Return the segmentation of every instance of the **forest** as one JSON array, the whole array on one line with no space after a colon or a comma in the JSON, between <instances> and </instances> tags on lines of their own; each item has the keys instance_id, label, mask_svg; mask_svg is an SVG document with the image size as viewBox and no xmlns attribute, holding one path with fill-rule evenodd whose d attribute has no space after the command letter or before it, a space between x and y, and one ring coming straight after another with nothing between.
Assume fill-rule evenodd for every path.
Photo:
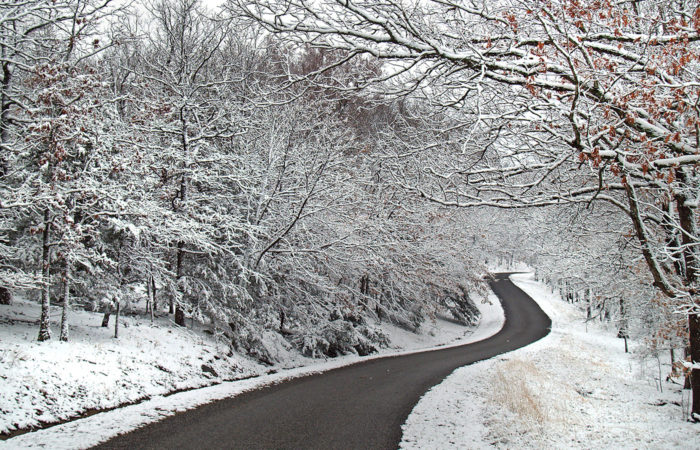
<instances>
[{"instance_id":1,"label":"forest","mask_svg":"<svg viewBox=\"0 0 700 450\"><path fill-rule=\"evenodd\" d=\"M148 316L171 316L176 327L204 324L231 348L268 363L274 360L261 341L264 330L276 330L303 354L314 357L372 353L387 340L369 321L386 321L413 331L444 308L465 325L479 319L473 300L485 293L487 266L503 262L524 261L590 320L603 320L616 326L619 339L639 339L650 353L668 353L692 390L691 419L700 420L700 334L698 200L700 193L700 6L685 0L611 1L607 0L457 1L228 0L217 5L191 0L30 0L0 2L0 305L24 296L42 305L36 339L70 341L71 310L100 311L107 327L145 297ZM60 335L50 334L50 305L62 305Z\"/></svg>"}]
</instances>

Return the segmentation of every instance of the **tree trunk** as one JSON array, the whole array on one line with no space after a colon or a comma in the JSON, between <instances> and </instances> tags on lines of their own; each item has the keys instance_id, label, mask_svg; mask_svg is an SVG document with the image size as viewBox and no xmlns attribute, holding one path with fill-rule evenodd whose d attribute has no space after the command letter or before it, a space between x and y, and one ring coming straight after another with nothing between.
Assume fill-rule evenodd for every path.
<instances>
[{"instance_id":1,"label":"tree trunk","mask_svg":"<svg viewBox=\"0 0 700 450\"><path fill-rule=\"evenodd\" d=\"M49 211L45 209L44 214L44 229L42 233L42 280L43 284L41 294L41 308L40 325L38 337L38 341L45 341L51 339L50 324L50 265L51 261L50 248L50 234Z\"/></svg>"},{"instance_id":2,"label":"tree trunk","mask_svg":"<svg viewBox=\"0 0 700 450\"><path fill-rule=\"evenodd\" d=\"M690 372L687 372L685 376L683 389L690 390L691 388L690 376ZM690 355L690 351L689 347L686 346L684 349L684 360L687 360Z\"/></svg>"},{"instance_id":3,"label":"tree trunk","mask_svg":"<svg viewBox=\"0 0 700 450\"><path fill-rule=\"evenodd\" d=\"M666 247L670 249L676 249L671 254L674 269L676 273L681 279L685 279L685 269L682 257L681 244L677 231L672 219L673 213L673 203L669 201L665 200L661 207L664 226L664 229L666 233Z\"/></svg>"},{"instance_id":4,"label":"tree trunk","mask_svg":"<svg viewBox=\"0 0 700 450\"><path fill-rule=\"evenodd\" d=\"M63 304L61 322L60 342L61 341L67 342L69 337L69 309L70 305L69 286L69 277L70 275L69 264L70 263L66 262L66 266L64 270L64 281Z\"/></svg>"},{"instance_id":5,"label":"tree trunk","mask_svg":"<svg viewBox=\"0 0 700 450\"><path fill-rule=\"evenodd\" d=\"M112 312L108 311L104 313L102 322L101 327L105 327L106 329L109 325L109 322L111 313Z\"/></svg>"},{"instance_id":6,"label":"tree trunk","mask_svg":"<svg viewBox=\"0 0 700 450\"><path fill-rule=\"evenodd\" d=\"M689 315L688 320L689 327L691 364L700 364L700 315L696 313ZM690 381L692 392L692 401L691 418L695 421L700 421L700 369L692 368L690 375Z\"/></svg>"},{"instance_id":7,"label":"tree trunk","mask_svg":"<svg viewBox=\"0 0 700 450\"><path fill-rule=\"evenodd\" d=\"M620 298L619 304L620 306L620 315L621 319L618 333L618 337L624 339L625 353L628 353L628 325L627 321L625 304L623 298Z\"/></svg>"},{"instance_id":8,"label":"tree trunk","mask_svg":"<svg viewBox=\"0 0 700 450\"><path fill-rule=\"evenodd\" d=\"M157 292L156 287L155 280L153 276L150 277L150 278L152 294L152 316L155 316L156 311L158 310L157 301Z\"/></svg>"},{"instance_id":9,"label":"tree trunk","mask_svg":"<svg viewBox=\"0 0 700 450\"><path fill-rule=\"evenodd\" d=\"M151 307L150 308L150 318L152 323L154 321L156 306L157 308L156 301L155 290L155 286L153 282L153 277L149 277L147 281L147 289Z\"/></svg>"},{"instance_id":10,"label":"tree trunk","mask_svg":"<svg viewBox=\"0 0 700 450\"><path fill-rule=\"evenodd\" d=\"M178 305L175 310L175 321L176 325L180 326L185 327L185 316L184 311L180 305Z\"/></svg>"},{"instance_id":11,"label":"tree trunk","mask_svg":"<svg viewBox=\"0 0 700 450\"><path fill-rule=\"evenodd\" d=\"M12 303L12 295L10 290L4 287L0 287L0 305L11 305Z\"/></svg>"},{"instance_id":12,"label":"tree trunk","mask_svg":"<svg viewBox=\"0 0 700 450\"><path fill-rule=\"evenodd\" d=\"M119 323L120 313L120 303L118 300L114 300L116 301L116 314L115 318L114 335L114 339L118 338Z\"/></svg>"},{"instance_id":13,"label":"tree trunk","mask_svg":"<svg viewBox=\"0 0 700 450\"><path fill-rule=\"evenodd\" d=\"M369 278L367 275L363 275L360 279L360 293L364 295L368 295L369 293Z\"/></svg>"},{"instance_id":14,"label":"tree trunk","mask_svg":"<svg viewBox=\"0 0 700 450\"><path fill-rule=\"evenodd\" d=\"M176 278L177 282L178 290L183 291L180 285L180 281L182 277L182 267L184 255L184 243L179 242L177 246L176 271ZM184 311L179 301L175 310L175 321L176 325L184 327L185 325L185 316ZM183 297L182 291L180 297ZM184 187L180 188L184 190Z\"/></svg>"},{"instance_id":15,"label":"tree trunk","mask_svg":"<svg viewBox=\"0 0 700 450\"><path fill-rule=\"evenodd\" d=\"M697 306L696 299L698 261L696 213L684 191L676 193L675 198L681 230L681 241L683 245L683 257L685 269L685 284L689 291L693 304ZM688 315L690 356L692 364L700 364L700 317L697 312L693 312ZM691 420L700 421L700 369L692 368L691 373L692 401ZM676 170L677 178L682 182L686 181L687 177L684 170Z\"/></svg>"},{"instance_id":16,"label":"tree trunk","mask_svg":"<svg viewBox=\"0 0 700 450\"><path fill-rule=\"evenodd\" d=\"M180 294L177 299L175 314L175 323L179 326L185 326L185 317L181 303L184 299L184 290L181 284L181 279L183 275L184 242L178 240L177 244L176 265L176 280L177 288ZM189 155L188 125L185 110L181 108L180 112L181 134L181 140L183 155ZM188 180L186 174L186 166L183 162L183 174L180 180L179 196L181 205L185 205L187 200L188 188ZM173 305L171 298L170 310L172 314ZM177 205L174 209L177 212L179 208Z\"/></svg>"},{"instance_id":17,"label":"tree trunk","mask_svg":"<svg viewBox=\"0 0 700 450\"><path fill-rule=\"evenodd\" d=\"M2 63L2 69L3 74L2 81L2 94L0 98L0 177L4 177L8 172L8 162L7 157L8 151L7 147L9 140L10 110L12 102L8 94L13 78L12 66L9 60ZM3 47L3 54L6 52Z\"/></svg>"},{"instance_id":18,"label":"tree trunk","mask_svg":"<svg viewBox=\"0 0 700 450\"><path fill-rule=\"evenodd\" d=\"M151 288L150 279L147 279L146 283L147 293L145 313L151 313L151 317L152 315L152 306L151 301L152 297L151 292Z\"/></svg>"}]
</instances>

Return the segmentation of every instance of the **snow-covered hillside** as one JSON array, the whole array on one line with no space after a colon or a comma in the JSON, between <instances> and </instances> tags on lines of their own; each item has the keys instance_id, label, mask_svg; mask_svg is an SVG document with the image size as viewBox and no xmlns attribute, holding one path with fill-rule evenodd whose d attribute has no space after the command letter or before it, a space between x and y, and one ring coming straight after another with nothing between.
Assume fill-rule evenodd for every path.
<instances>
[{"instance_id":1,"label":"snow-covered hillside","mask_svg":"<svg viewBox=\"0 0 700 450\"><path fill-rule=\"evenodd\" d=\"M52 448L89 445L170 414L282 379L325 370L366 359L353 354L325 361L303 357L277 333L265 332L265 346L279 362L275 367L265 366L222 345L195 323L195 329L175 327L165 316L152 323L145 315L121 316L118 340L113 338L113 328L101 328L101 313L73 312L70 343L55 341L37 343L36 335L39 306L33 302L18 299L13 305L0 307L0 429L4 433L63 421L89 413L132 403L136 405L11 438L0 445L15 448L50 444ZM481 325L475 329L466 327L444 317L425 324L418 335L387 323L376 324L391 340L390 346L369 358L449 344L456 345L488 337L500 329L503 322L502 311L495 297L490 297L490 303L477 302L482 312ZM58 327L60 308L52 309L53 326ZM209 386L217 386L169 395L174 392Z\"/></svg>"},{"instance_id":2,"label":"snow-covered hillside","mask_svg":"<svg viewBox=\"0 0 700 450\"><path fill-rule=\"evenodd\" d=\"M260 365L237 354L227 355L223 348L217 348L216 341L189 329L172 326L164 317L152 323L143 316L121 316L120 321L119 339L113 339L113 328L101 328L101 314L86 312L73 312L70 343L54 340L42 343L36 342L39 307L36 303L19 300L13 305L0 307L0 379L0 433L60 421L90 410L110 408L178 390L199 387L224 379L240 378L259 373L265 369ZM60 317L60 308L56 307L52 309L52 321L56 324Z\"/></svg>"},{"instance_id":3,"label":"snow-covered hillside","mask_svg":"<svg viewBox=\"0 0 700 450\"><path fill-rule=\"evenodd\" d=\"M684 421L688 411L688 391L682 391L675 381L667 381L668 360L645 359L635 352L625 354L623 341L614 337L615 333L593 322L586 325L579 310L562 300L544 285L533 280L533 275L512 275L513 281L540 304L541 308L553 319L553 331L545 338L529 346L496 358L461 368L427 393L414 409L403 428L402 449L494 448L700 448L700 436L697 426Z\"/></svg>"}]
</instances>

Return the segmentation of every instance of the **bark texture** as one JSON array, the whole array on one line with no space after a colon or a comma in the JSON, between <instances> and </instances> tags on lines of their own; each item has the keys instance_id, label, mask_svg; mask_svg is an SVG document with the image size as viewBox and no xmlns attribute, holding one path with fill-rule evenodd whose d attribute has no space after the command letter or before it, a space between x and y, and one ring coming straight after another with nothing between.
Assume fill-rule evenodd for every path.
<instances>
[{"instance_id":1,"label":"bark texture","mask_svg":"<svg viewBox=\"0 0 700 450\"><path fill-rule=\"evenodd\" d=\"M44 214L44 229L42 233L42 279L43 283L41 294L41 308L40 325L38 337L38 341L45 341L51 339L50 324L50 266L51 262L50 245L50 234L49 211L45 209Z\"/></svg>"}]
</instances>

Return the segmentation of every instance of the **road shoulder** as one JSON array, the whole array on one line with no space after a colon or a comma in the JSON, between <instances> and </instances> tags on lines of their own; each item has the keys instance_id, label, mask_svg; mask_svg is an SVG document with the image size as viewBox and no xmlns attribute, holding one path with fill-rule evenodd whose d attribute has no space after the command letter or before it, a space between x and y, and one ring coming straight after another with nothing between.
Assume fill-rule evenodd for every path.
<instances>
[{"instance_id":1,"label":"road shoulder","mask_svg":"<svg viewBox=\"0 0 700 450\"><path fill-rule=\"evenodd\" d=\"M458 369L441 383L429 391L414 408L403 428L402 449L432 448L657 448L700 448L700 439L694 426L683 421L682 393L662 381L664 392L660 391L652 376L655 372L632 354L625 354L622 341L614 337L614 332L595 324L585 324L576 308L560 299L530 275L519 275L512 278L514 283L534 299L553 320L552 332L543 339L523 348L495 358Z\"/></svg>"},{"instance_id":2,"label":"road shoulder","mask_svg":"<svg viewBox=\"0 0 700 450\"><path fill-rule=\"evenodd\" d=\"M472 332L455 339L449 344L411 350L389 349L381 354L368 357L349 356L316 363L300 368L281 370L277 373L265 375L251 379L235 381L167 396L157 396L141 403L98 414L22 435L0 442L0 448L41 448L63 449L85 448L96 445L114 437L187 410L219 400L236 396L242 393L301 377L324 372L356 363L389 356L403 355L463 345L485 339L497 333L503 326L503 310L493 294L486 303L478 304L483 313L480 325ZM422 340L417 344L425 345L426 340Z\"/></svg>"}]
</instances>

